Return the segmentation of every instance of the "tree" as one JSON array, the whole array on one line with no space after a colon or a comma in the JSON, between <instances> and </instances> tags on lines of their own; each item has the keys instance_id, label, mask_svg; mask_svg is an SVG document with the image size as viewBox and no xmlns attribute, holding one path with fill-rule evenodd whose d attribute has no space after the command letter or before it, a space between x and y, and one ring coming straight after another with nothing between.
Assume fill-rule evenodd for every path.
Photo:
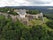
<instances>
[{"instance_id":1,"label":"tree","mask_svg":"<svg viewBox=\"0 0 53 40\"><path fill-rule=\"evenodd\" d=\"M38 10L28 10L27 13L30 14L39 14L41 12Z\"/></svg>"},{"instance_id":2,"label":"tree","mask_svg":"<svg viewBox=\"0 0 53 40\"><path fill-rule=\"evenodd\" d=\"M42 36L45 40L44 36L45 38L47 34L47 30L43 27L39 25L35 26L33 26L31 31L33 39L33 40L37 39L35 40L41 40Z\"/></svg>"},{"instance_id":3,"label":"tree","mask_svg":"<svg viewBox=\"0 0 53 40\"><path fill-rule=\"evenodd\" d=\"M47 26L53 29L53 21L49 21L45 24L47 24Z\"/></svg>"}]
</instances>

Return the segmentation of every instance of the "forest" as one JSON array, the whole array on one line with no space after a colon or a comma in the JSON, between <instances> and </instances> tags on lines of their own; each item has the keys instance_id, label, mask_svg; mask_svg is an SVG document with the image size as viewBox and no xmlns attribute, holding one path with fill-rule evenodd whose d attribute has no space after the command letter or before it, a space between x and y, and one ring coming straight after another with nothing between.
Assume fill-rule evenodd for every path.
<instances>
[{"instance_id":1,"label":"forest","mask_svg":"<svg viewBox=\"0 0 53 40\"><path fill-rule=\"evenodd\" d=\"M45 23L41 25L33 25L32 27L28 26L27 26L23 24L17 19L17 21L15 23L9 15L7 19L6 19L4 15L0 15L0 40L53 40L53 18L52 20L53 15L52 17L50 17L46 15L43 16L45 17L50 21L48 21ZM4 11L2 11L2 12L6 12ZM3 9L2 8L2 10L3 10ZM1 13L1 10L0 11ZM11 12L10 11L10 13L11 13Z\"/></svg>"}]
</instances>

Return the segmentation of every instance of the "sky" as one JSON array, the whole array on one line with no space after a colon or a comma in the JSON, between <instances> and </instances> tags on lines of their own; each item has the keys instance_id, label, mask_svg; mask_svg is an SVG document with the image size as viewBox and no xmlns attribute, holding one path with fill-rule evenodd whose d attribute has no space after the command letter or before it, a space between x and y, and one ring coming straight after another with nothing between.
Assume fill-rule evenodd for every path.
<instances>
[{"instance_id":1,"label":"sky","mask_svg":"<svg viewBox=\"0 0 53 40\"><path fill-rule=\"evenodd\" d=\"M9 6L53 6L53 0L0 0L0 7Z\"/></svg>"}]
</instances>

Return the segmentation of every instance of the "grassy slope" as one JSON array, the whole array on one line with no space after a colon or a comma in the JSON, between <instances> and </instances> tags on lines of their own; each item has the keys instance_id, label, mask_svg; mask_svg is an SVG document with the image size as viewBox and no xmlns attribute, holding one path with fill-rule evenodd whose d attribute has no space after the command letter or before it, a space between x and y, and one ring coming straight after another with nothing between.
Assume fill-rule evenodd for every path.
<instances>
[{"instance_id":1,"label":"grassy slope","mask_svg":"<svg viewBox=\"0 0 53 40\"><path fill-rule=\"evenodd\" d=\"M47 30L52 31L53 31L53 29L49 28L46 24L47 21L51 21L45 17L44 18L44 25L43 22L40 20L36 20L36 19L29 22L32 23L34 25L41 25L41 26L46 28Z\"/></svg>"},{"instance_id":2,"label":"grassy slope","mask_svg":"<svg viewBox=\"0 0 53 40\"><path fill-rule=\"evenodd\" d=\"M53 31L53 29L49 28L46 24L47 21L51 21L45 17L44 16L44 22L46 23L41 25L47 29L47 30L52 31Z\"/></svg>"},{"instance_id":3,"label":"grassy slope","mask_svg":"<svg viewBox=\"0 0 53 40\"><path fill-rule=\"evenodd\" d=\"M30 21L33 25L39 25L43 23L43 21L42 20L38 20L35 19ZM45 17L44 18L44 23L46 23L48 21L50 20Z\"/></svg>"}]
</instances>

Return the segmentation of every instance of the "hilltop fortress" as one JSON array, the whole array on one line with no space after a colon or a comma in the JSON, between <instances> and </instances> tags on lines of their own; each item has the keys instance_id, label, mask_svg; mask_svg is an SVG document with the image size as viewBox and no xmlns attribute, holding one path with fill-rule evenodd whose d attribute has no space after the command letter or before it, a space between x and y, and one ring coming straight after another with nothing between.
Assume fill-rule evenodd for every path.
<instances>
[{"instance_id":1,"label":"hilltop fortress","mask_svg":"<svg viewBox=\"0 0 53 40\"><path fill-rule=\"evenodd\" d=\"M16 11L19 17L19 20L23 23L29 25L31 24L32 25L29 21L34 19L38 19L36 20L41 19L44 23L43 14L42 12L37 14L27 14L25 9L18 9L20 10L15 10L15 13Z\"/></svg>"},{"instance_id":2,"label":"hilltop fortress","mask_svg":"<svg viewBox=\"0 0 53 40\"><path fill-rule=\"evenodd\" d=\"M43 17L43 13L42 12L37 14L27 14L25 9L20 9L18 10L14 10L14 12L15 12L19 15L13 15L5 13L0 13L0 16L2 14L3 15L7 18L8 15L10 15L12 19L12 20L16 21L16 19L17 19L21 20L19 21L26 25L33 25L28 21L35 19L42 19L40 20L44 21Z\"/></svg>"},{"instance_id":3,"label":"hilltop fortress","mask_svg":"<svg viewBox=\"0 0 53 40\"><path fill-rule=\"evenodd\" d=\"M37 14L27 14L25 9L18 9L20 10L16 10L14 11L18 13L16 14L18 14L20 18L26 18L27 17L34 18L39 19L37 18L43 17L43 13L42 12Z\"/></svg>"}]
</instances>

